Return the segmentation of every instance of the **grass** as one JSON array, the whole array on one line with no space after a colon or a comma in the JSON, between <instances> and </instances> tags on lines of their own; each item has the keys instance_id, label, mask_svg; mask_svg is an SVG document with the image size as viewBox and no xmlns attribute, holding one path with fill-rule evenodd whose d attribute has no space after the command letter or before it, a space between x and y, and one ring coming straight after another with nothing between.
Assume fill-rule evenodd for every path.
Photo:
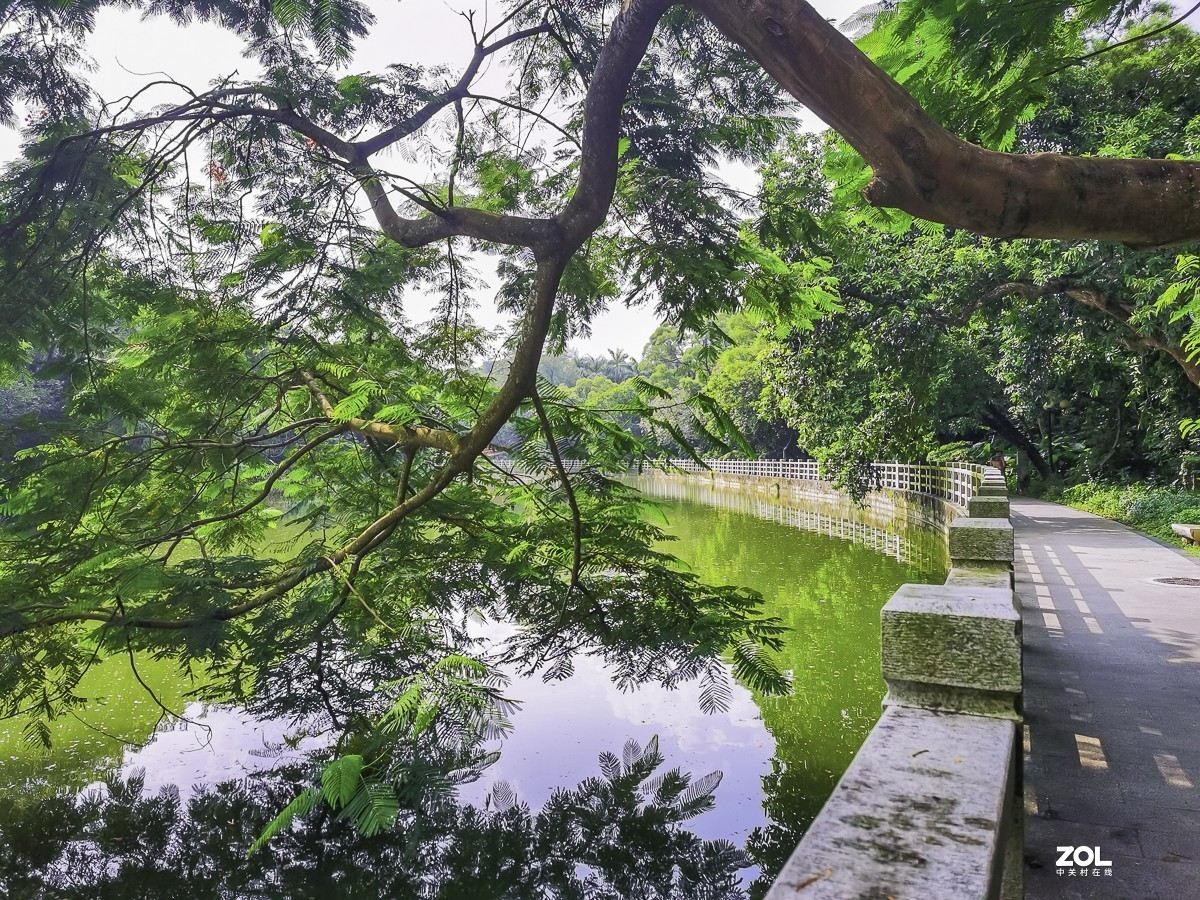
<instances>
[{"instance_id":1,"label":"grass","mask_svg":"<svg viewBox=\"0 0 1200 900\"><path fill-rule=\"evenodd\" d=\"M1186 543L1171 530L1171 523L1200 523L1200 492L1149 486L1142 483L1118 485L1089 482L1065 488L1058 497L1048 498L1114 520L1181 547L1200 555L1200 546Z\"/></svg>"}]
</instances>

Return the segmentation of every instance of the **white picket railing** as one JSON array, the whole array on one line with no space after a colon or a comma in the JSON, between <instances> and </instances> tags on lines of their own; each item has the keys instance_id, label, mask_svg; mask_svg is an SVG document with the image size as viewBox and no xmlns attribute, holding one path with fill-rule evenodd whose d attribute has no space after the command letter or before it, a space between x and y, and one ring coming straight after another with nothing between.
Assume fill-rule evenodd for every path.
<instances>
[{"instance_id":1,"label":"white picket railing","mask_svg":"<svg viewBox=\"0 0 1200 900\"><path fill-rule=\"evenodd\" d=\"M928 495L965 509L981 482L985 466L965 463L946 465L914 465L895 463L872 463L872 488L887 489ZM787 479L802 481L824 481L817 461L767 459L763 460L706 459L702 465L691 459L671 459L666 464L669 469L695 474L715 473L742 476Z\"/></svg>"}]
</instances>

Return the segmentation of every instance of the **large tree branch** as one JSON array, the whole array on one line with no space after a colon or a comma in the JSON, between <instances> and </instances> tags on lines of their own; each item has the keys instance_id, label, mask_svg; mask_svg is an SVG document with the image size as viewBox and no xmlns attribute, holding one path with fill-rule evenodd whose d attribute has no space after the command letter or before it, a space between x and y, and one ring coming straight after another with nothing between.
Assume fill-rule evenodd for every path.
<instances>
[{"instance_id":1,"label":"large tree branch","mask_svg":"<svg viewBox=\"0 0 1200 900\"><path fill-rule=\"evenodd\" d=\"M1078 285L1055 285L1052 282L1051 287L1056 287L1066 296L1082 304L1097 310L1119 323L1132 333L1133 339L1138 345L1164 353L1174 360L1193 384L1200 386L1200 368L1183 348L1152 333L1140 329L1132 323L1132 312L1129 308L1100 291L1090 287Z\"/></svg>"},{"instance_id":2,"label":"large tree branch","mask_svg":"<svg viewBox=\"0 0 1200 900\"><path fill-rule=\"evenodd\" d=\"M632 76L646 53L657 23L670 4L668 0L626 0L621 13L614 22L591 79L585 104L581 162L577 186L568 203L556 217L573 254L604 221L613 197L619 167L618 152L621 112Z\"/></svg>"},{"instance_id":3,"label":"large tree branch","mask_svg":"<svg viewBox=\"0 0 1200 900\"><path fill-rule=\"evenodd\" d=\"M365 162L354 169L366 194L373 213L384 234L401 245L409 247L425 246L454 236L462 236L504 245L527 247L536 251L552 249L561 242L561 232L552 220L501 214L468 207L447 207L414 219L401 217L392 204L379 174Z\"/></svg>"},{"instance_id":4,"label":"large tree branch","mask_svg":"<svg viewBox=\"0 0 1200 900\"><path fill-rule=\"evenodd\" d=\"M1020 428L1002 408L995 403L987 402L984 406L981 417L984 423L990 426L1001 436L1015 447L1024 451L1028 456L1032 464L1043 478L1049 478L1050 469L1039 448Z\"/></svg>"},{"instance_id":5,"label":"large tree branch","mask_svg":"<svg viewBox=\"0 0 1200 900\"><path fill-rule=\"evenodd\" d=\"M836 130L861 154L876 175L864 194L873 205L899 208L915 216L991 236L1114 240L1142 246L1160 246L1200 240L1200 162L1144 159L1079 158L1053 154L1022 155L993 152L965 142L935 123L897 82L871 62L854 44L803 0L691 0L728 37L745 48L780 84Z\"/></svg>"},{"instance_id":6,"label":"large tree branch","mask_svg":"<svg viewBox=\"0 0 1200 900\"><path fill-rule=\"evenodd\" d=\"M422 245L449 236L460 235L498 243L527 247L545 256L570 257L604 221L611 204L617 178L621 112L633 74L644 57L658 21L669 6L669 0L630 0L615 20L594 71L585 100L580 168L575 188L563 209L552 219L537 219L498 214L470 208L450 208L416 219L405 219L396 212L378 175L363 161L356 169L378 223L388 236L406 246Z\"/></svg>"},{"instance_id":7,"label":"large tree branch","mask_svg":"<svg viewBox=\"0 0 1200 900\"><path fill-rule=\"evenodd\" d=\"M934 122L899 84L874 64L804 0L688 0L731 39L745 48L783 87L807 105L860 152L876 176L864 192L870 203L902 209L915 216L991 236L1118 240L1141 246L1159 246L1200 240L1200 162L1145 159L1117 159L996 153L963 141ZM455 235L534 249L544 255L575 243L599 226L607 214L616 177L620 111L628 83L669 0L626 0L599 58L588 91L579 182L563 210L552 220L503 215L467 208L440 209L415 219L404 219L395 210L367 157L424 127L441 110L462 100L486 57L515 42L554 31L544 23L487 43L494 30L477 41L475 53L458 82L408 117L363 142L342 139L292 109L238 104L264 94L260 88L219 88L165 114L92 132L92 138L117 131L138 131L174 120L209 123L239 117L267 117L296 130L342 159L362 181L379 224L390 237L407 246L425 245Z\"/></svg>"}]
</instances>

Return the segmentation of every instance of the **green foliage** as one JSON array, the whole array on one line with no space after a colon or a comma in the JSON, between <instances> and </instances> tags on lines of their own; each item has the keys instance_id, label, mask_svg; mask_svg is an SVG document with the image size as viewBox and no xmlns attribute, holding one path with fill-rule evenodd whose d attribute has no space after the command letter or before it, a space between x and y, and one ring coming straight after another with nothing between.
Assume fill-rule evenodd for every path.
<instances>
[{"instance_id":1,"label":"green foliage","mask_svg":"<svg viewBox=\"0 0 1200 900\"><path fill-rule=\"evenodd\" d=\"M280 815L257 819L258 857L314 819L357 828L368 842L396 829L420 843L411 810L432 808L488 840L517 841L539 826L514 801L494 816L449 810L451 786L487 768L480 742L504 731L507 709L496 667L565 678L581 653L602 658L620 685L699 679L706 710L728 704L734 675L761 692L787 692L790 680L770 660L782 631L752 591L705 583L676 566L639 495L612 476L675 455L806 451L856 485L870 458L923 458L949 442L981 443L980 421L1006 419L1034 450L1058 427L1060 459L1095 472L1160 466L1189 446L1175 423L1195 413L1189 384L1145 348L1194 348L1191 272L1165 253L1136 256L1122 248L1000 245L859 208L846 194L866 177L859 160L830 138L788 138L792 110L767 73L685 6L670 10L631 80L622 110L611 214L562 266L554 309L539 302L547 254L532 243L415 237L403 223L550 219L575 193L586 97L616 3L515 4L485 42L531 30L495 60L512 76L494 98L450 88L458 74L399 63L378 74L344 70L372 16L356 0L204 0L121 4L186 22L213 21L241 36L257 73L173 110L100 105L85 86L85 42L106 2L24 2L8 7L10 39L0 43L0 118L31 105L21 157L0 178L0 380L16 396L39 378L62 385L57 420L20 414L6 423L0 507L0 712L34 715L31 738L48 740L48 721L85 703L78 688L95 661L117 653L205 673L198 696L231 696L264 713L307 716L328 733L327 753ZM1183 30L1098 56L1086 69L1051 70L1101 44L1096 28L1123 24L1134 3L1023 5L911 0L893 10L867 44L942 121L989 145L1099 153L1195 154L1197 39ZM669 774L649 794L638 791L661 759L647 746L564 802L554 823L580 837L579 854L617 894L637 887L631 844L604 861L588 856L603 829L569 804L586 801L634 818L680 821L705 806L716 783ZM598 362L565 351L611 303L652 306L664 320L638 362L617 351ZM651 836L689 859L654 876L659 896L686 896L702 874L730 889L731 852L658 831ZM334 144L430 123L396 155L397 173L366 169ZM495 268L501 309L517 316L512 336L485 334L470 311ZM748 199L714 174L727 158L765 167L761 196ZM1082 288L1100 292L1128 315L1082 312L1063 299ZM394 206L382 232L361 215L380 190ZM482 643L470 627L479 620L515 626L508 639ZM1034 300L985 299L1012 280L1035 285ZM436 298L432 320L414 324L412 295ZM535 381L533 364L544 345L560 354ZM582 894L575 869L563 863L553 876ZM490 861L520 890L523 871ZM1136 429L1139 447L1117 454L1122 436ZM1122 32L1156 28L1162 9ZM338 691L328 689L329 659L338 660Z\"/></svg>"},{"instance_id":2,"label":"green foliage","mask_svg":"<svg viewBox=\"0 0 1200 900\"><path fill-rule=\"evenodd\" d=\"M1166 541L1195 550L1195 545L1187 544L1171 530L1172 523L1194 523L1200 521L1200 493L1168 487L1154 487L1144 483L1112 484L1085 482L1064 489L1055 497L1058 501L1117 521Z\"/></svg>"},{"instance_id":3,"label":"green foliage","mask_svg":"<svg viewBox=\"0 0 1200 900\"><path fill-rule=\"evenodd\" d=\"M1181 254L1176 259L1173 275L1174 279L1158 297L1152 308L1155 314L1169 314L1171 323L1186 322L1188 327L1180 342L1180 347L1192 362L1200 361L1200 256L1189 254ZM1197 431L1197 419L1185 419L1181 424L1181 435L1186 439Z\"/></svg>"},{"instance_id":4,"label":"green foliage","mask_svg":"<svg viewBox=\"0 0 1200 900\"><path fill-rule=\"evenodd\" d=\"M429 742L463 749L504 727L504 706L491 663L566 678L578 653L604 658L620 682L702 680L705 708L718 709L730 696L724 653L736 655L739 675L764 690L788 691L788 679L746 644L778 646L780 629L757 611L761 598L741 589L703 585L657 548L662 532L645 521L642 498L605 474L674 450L620 426L620 410L586 407L546 382L540 387L554 441L528 406L513 419L508 460L484 461L366 555L330 565L338 550L401 499L431 483L442 463L437 452L423 453L409 468L400 449L345 426L365 421L393 428L439 426L459 433L496 389L490 379L460 362L474 357L478 332L467 325L414 329L376 312L397 289L397 277L422 278L429 256L367 245L358 264L320 288L324 319L296 317L284 326L227 287L223 295L175 293L143 278L114 273L107 289L121 315L93 321L93 334L108 350L78 363L60 430L19 454L5 472L0 578L6 648L5 707L54 718L85 702L76 689L93 660L107 653L142 652L209 673L208 694L231 694L271 709L271 685L286 675L290 697L306 655L335 653L363 681L342 704L323 710L314 691L312 712L338 735L337 749L319 778L256 837L259 851L307 811L321 807L370 834L390 827L414 790L444 793L487 761L462 749L444 778L413 752ZM467 619L478 616L522 625L509 641L486 649L488 664L471 660ZM648 382L629 379L628 413L656 424L663 395ZM712 418L711 439L732 429L716 407L701 399L688 409ZM300 578L304 586L267 604L259 601L265 589ZM558 477L551 447L572 466L569 487ZM171 627L108 627L116 619ZM253 256L244 283L263 277Z\"/></svg>"},{"instance_id":5,"label":"green foliage","mask_svg":"<svg viewBox=\"0 0 1200 900\"><path fill-rule=\"evenodd\" d=\"M135 3L118 3L113 0L84 0L66 3L49 0L16 0L5 5L5 23L10 35L41 33L42 41L6 39L0 46L0 123L13 125L15 107L22 102L38 111L30 120L67 119L85 109L90 98L86 78L87 56L86 39L103 8L133 6L150 15L166 16L184 27L197 21L217 24L244 38L265 56L277 58L307 41L327 62L348 59L354 41L364 35L374 20L366 5L356 0L170 0L141 0Z\"/></svg>"},{"instance_id":6,"label":"green foliage","mask_svg":"<svg viewBox=\"0 0 1200 900\"><path fill-rule=\"evenodd\" d=\"M277 814L267 825L260 836L251 844L249 853L253 853L259 850L278 834L290 827L295 819L309 814L317 804L318 792L312 788L307 788L302 791Z\"/></svg>"},{"instance_id":7,"label":"green foliage","mask_svg":"<svg viewBox=\"0 0 1200 900\"><path fill-rule=\"evenodd\" d=\"M1195 318L1191 255L1088 243L996 242L937 227L916 228L910 219L863 207L856 193L871 175L837 138L789 138L776 149L764 170L757 238L783 259L833 259L827 277L843 311L779 333L741 378L741 409L750 401L761 420L781 419L797 431L797 442L849 488L860 484L864 462L893 458L919 463L953 445L978 462L1000 444L1052 460L1063 472L1150 475L1173 472L1180 454L1192 450L1196 371L1186 369ZM1192 87L1200 70L1200 38L1180 26L1140 41L1167 22L1168 11L1155 7L1124 24L1122 47L1109 38L1086 38L1089 51L1104 50L1084 65L1061 67L1053 54L1081 54L1080 26L1105 14L1105 6L1008 9L1008 5L913 2L898 6L863 43L914 89L936 116L979 140L1020 150L1111 155L1193 155L1197 104ZM1027 37L1008 30L1013 17L1050 39L1046 54L1029 55ZM988 75L1008 66L1032 76L1022 83ZM737 407L737 389L723 383L720 396Z\"/></svg>"}]
</instances>

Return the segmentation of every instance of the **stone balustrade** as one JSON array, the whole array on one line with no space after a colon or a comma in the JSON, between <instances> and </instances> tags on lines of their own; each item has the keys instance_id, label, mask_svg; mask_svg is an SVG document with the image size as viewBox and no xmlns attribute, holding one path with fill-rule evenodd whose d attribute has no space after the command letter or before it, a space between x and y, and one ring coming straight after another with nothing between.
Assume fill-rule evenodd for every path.
<instances>
[{"instance_id":1,"label":"stone balustrade","mask_svg":"<svg viewBox=\"0 0 1200 900\"><path fill-rule=\"evenodd\" d=\"M947 503L956 512L963 512L970 498L981 491L986 467L972 464L933 465L893 463L872 463L870 478L872 488L923 495ZM688 459L672 459L664 462L666 471L705 476L713 478L756 479L778 482L823 482L827 479L818 462L811 460L789 460L767 459L752 460L730 459L709 459L701 463Z\"/></svg>"},{"instance_id":2,"label":"stone balustrade","mask_svg":"<svg viewBox=\"0 0 1200 900\"><path fill-rule=\"evenodd\" d=\"M768 900L787 898L947 900L1001 896L1007 867L1004 827L1011 816L1010 797L1016 789L1016 725L1010 720L970 715L948 715L917 707L889 706L874 727L849 768L768 893Z\"/></svg>"}]
</instances>

